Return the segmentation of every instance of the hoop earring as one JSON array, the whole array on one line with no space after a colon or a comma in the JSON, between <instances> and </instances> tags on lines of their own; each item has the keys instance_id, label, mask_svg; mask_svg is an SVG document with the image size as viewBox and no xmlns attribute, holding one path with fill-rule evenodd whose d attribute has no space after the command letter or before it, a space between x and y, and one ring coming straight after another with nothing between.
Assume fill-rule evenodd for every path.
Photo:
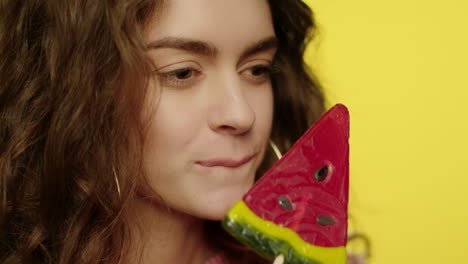
<instances>
[{"instance_id":1,"label":"hoop earring","mask_svg":"<svg viewBox=\"0 0 468 264\"><path fill-rule=\"evenodd\" d=\"M368 237L361 233L355 232L356 233L352 233L348 234L348 238L347 241L348 245L353 241L361 241L363 247L362 252L353 252L353 250L349 250L349 246L348 249L348 258L352 257L357 259L361 259L361 261L366 260L368 260L371 256L371 243Z\"/></svg>"},{"instance_id":2,"label":"hoop earring","mask_svg":"<svg viewBox=\"0 0 468 264\"><path fill-rule=\"evenodd\" d=\"M271 139L269 142L269 143L275 154L278 159L278 160L282 158L282 155L277 146Z\"/></svg>"},{"instance_id":3,"label":"hoop earring","mask_svg":"<svg viewBox=\"0 0 468 264\"><path fill-rule=\"evenodd\" d=\"M116 183L117 191L120 198L121 196L121 192L119 182L116 171L114 166L112 166L113 173L115 182Z\"/></svg>"}]
</instances>

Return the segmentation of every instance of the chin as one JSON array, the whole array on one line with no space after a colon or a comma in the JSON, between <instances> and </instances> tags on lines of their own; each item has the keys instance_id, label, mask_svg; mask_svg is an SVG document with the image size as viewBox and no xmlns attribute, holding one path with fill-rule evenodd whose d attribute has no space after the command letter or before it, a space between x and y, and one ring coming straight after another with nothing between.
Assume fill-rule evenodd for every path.
<instances>
[{"instance_id":1,"label":"chin","mask_svg":"<svg viewBox=\"0 0 468 264\"><path fill-rule=\"evenodd\" d=\"M214 197L209 198L207 203L208 207L205 207L204 213L202 217L209 220L222 220L228 211L237 201L241 200L244 194L249 188L241 188L243 189L231 190L220 193Z\"/></svg>"}]
</instances>

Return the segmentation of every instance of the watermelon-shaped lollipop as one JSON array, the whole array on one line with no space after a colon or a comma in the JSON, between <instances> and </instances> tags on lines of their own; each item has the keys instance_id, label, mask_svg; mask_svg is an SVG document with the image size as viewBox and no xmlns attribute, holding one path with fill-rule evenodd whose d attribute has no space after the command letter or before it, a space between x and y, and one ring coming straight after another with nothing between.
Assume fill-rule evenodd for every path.
<instances>
[{"instance_id":1,"label":"watermelon-shaped lollipop","mask_svg":"<svg viewBox=\"0 0 468 264\"><path fill-rule=\"evenodd\" d=\"M226 215L223 221L224 227L236 238L268 259L272 259L283 254L285 264L346 264L347 218L349 167L349 115L345 105L336 105L331 109L293 145L291 149L245 194L242 200L237 202Z\"/></svg>"}]
</instances>

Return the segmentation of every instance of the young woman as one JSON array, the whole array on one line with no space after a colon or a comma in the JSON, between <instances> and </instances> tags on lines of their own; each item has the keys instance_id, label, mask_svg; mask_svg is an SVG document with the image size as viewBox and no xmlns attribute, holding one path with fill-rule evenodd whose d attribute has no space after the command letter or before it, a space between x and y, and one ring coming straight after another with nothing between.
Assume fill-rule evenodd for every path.
<instances>
[{"instance_id":1,"label":"young woman","mask_svg":"<svg viewBox=\"0 0 468 264\"><path fill-rule=\"evenodd\" d=\"M323 98L318 84L303 62L304 48L314 32L313 16L309 8L299 0L159 0L88 1L84 0L4 0L0 5L0 263L263 263L261 259L229 238L217 223L230 207L275 160L268 143L273 140L284 153L323 112Z\"/></svg>"}]
</instances>

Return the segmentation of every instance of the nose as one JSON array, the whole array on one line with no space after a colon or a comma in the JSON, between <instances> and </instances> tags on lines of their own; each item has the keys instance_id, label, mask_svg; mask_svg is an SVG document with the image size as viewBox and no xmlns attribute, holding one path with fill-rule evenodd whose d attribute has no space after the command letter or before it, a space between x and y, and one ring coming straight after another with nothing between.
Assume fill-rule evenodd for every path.
<instances>
[{"instance_id":1,"label":"nose","mask_svg":"<svg viewBox=\"0 0 468 264\"><path fill-rule=\"evenodd\" d=\"M255 113L248 100L246 92L242 88L241 81L224 79L221 85L217 85L214 90L215 90L213 100L213 107L210 107L208 113L208 124L210 128L218 133L237 135L242 135L251 130L255 122L256 117Z\"/></svg>"}]
</instances>

